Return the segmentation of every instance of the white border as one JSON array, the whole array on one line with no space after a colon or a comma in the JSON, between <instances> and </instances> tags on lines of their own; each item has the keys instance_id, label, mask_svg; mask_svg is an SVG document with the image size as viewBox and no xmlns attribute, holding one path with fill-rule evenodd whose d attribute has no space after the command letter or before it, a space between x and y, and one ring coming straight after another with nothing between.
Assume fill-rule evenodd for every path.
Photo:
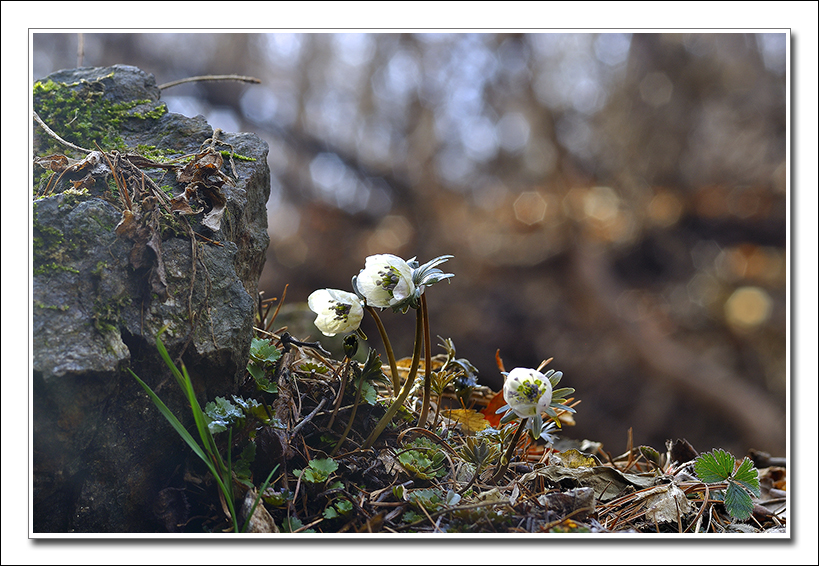
<instances>
[{"instance_id":1,"label":"white border","mask_svg":"<svg viewBox=\"0 0 819 566\"><path fill-rule=\"evenodd\" d=\"M498 31L501 27L544 32L544 28L516 28L522 23L579 31L611 30L618 26L638 32L687 31L679 28L656 27L670 24L702 31L741 31L790 27L796 49L794 94L798 112L792 136L798 150L787 149L794 158L788 184L797 192L787 198L794 207L789 244L794 279L787 305L795 310L789 350L793 346L795 367L788 365L789 377L799 376L799 384L789 392L795 429L790 450L789 488L814 490L806 463L814 458L817 429L816 302L817 258L816 123L817 15L815 2L740 3L716 2L478 2L310 3L296 2L168 3L2 2L2 7L3 136L2 141L2 223L2 434L2 563L138 563L150 560L212 561L237 559L235 551L241 549L240 560L248 562L293 560L337 564L403 561L470 562L635 562L633 543L641 547L652 542L623 535L598 535L580 548L569 541L515 536L514 543L465 539L466 544L437 544L425 537L422 544L406 545L420 540L418 534L399 540L378 538L353 543L312 537L309 547L297 540L267 541L276 547L243 541L240 547L194 539L169 543L130 540L122 535L93 537L111 541L76 544L27 540L27 471L22 467L27 449L22 423L27 421L22 400L27 398L26 370L31 344L19 330L29 318L30 290L25 291L25 253L19 237L23 216L18 212L28 206L27 191L15 191L28 164L28 151L20 151L21 139L11 132L29 130L32 121L18 109L29 106L28 62L21 47L28 44L28 27L51 28L63 31L154 31L158 25L208 26L216 22L229 27L188 29L174 27L162 31L195 31L205 33L232 31L275 31L242 27L263 17L278 28L293 28L299 31L335 31L349 26L368 31ZM704 560L714 562L725 552L730 561L816 563L816 540L806 508L809 498L791 508L795 532L792 544L761 545L737 534L736 545L693 545L671 539L656 540L663 547L648 550L666 562ZM117 29L105 26L125 22L145 28ZM801 558L810 547L815 554ZM686 554L669 553L672 548Z\"/></svg>"}]
</instances>

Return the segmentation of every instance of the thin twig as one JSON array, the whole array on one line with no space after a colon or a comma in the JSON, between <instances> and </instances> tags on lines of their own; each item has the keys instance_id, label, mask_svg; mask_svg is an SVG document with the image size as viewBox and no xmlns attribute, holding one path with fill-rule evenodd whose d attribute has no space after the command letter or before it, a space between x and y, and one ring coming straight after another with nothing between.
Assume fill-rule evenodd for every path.
<instances>
[{"instance_id":1,"label":"thin twig","mask_svg":"<svg viewBox=\"0 0 819 566\"><path fill-rule=\"evenodd\" d=\"M186 83L193 82L218 81L232 81L245 82L255 84L260 84L261 80L257 78L253 77L237 75L205 75L201 76L196 76L169 82L158 86L158 90L164 90L171 87Z\"/></svg>"},{"instance_id":2,"label":"thin twig","mask_svg":"<svg viewBox=\"0 0 819 566\"><path fill-rule=\"evenodd\" d=\"M44 130L48 134L60 143L66 146L76 150L81 151L87 154L92 151L73 144L67 141L62 138L47 126L39 116L37 112L33 110L33 117Z\"/></svg>"},{"instance_id":3,"label":"thin twig","mask_svg":"<svg viewBox=\"0 0 819 566\"><path fill-rule=\"evenodd\" d=\"M327 399L323 397L315 409L297 425L293 429L290 434L290 437L293 438L297 432L315 416L321 409L325 404Z\"/></svg>"}]
</instances>

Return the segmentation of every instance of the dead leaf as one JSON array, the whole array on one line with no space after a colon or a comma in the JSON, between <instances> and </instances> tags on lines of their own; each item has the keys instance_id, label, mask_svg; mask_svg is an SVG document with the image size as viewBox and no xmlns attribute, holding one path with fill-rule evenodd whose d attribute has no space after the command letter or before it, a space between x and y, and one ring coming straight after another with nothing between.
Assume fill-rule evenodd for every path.
<instances>
[{"instance_id":1,"label":"dead leaf","mask_svg":"<svg viewBox=\"0 0 819 566\"><path fill-rule=\"evenodd\" d=\"M55 154L44 157L37 157L34 159L34 163L55 172L61 172L70 165L69 158L61 154Z\"/></svg>"},{"instance_id":2,"label":"dead leaf","mask_svg":"<svg viewBox=\"0 0 819 566\"><path fill-rule=\"evenodd\" d=\"M253 511L252 515L249 514L257 495L256 489L249 489L246 494L243 500L240 516L246 520L249 515L250 517L247 526L246 532L251 533L279 533L280 531L271 515L266 509L262 501L260 500Z\"/></svg>"},{"instance_id":3,"label":"dead leaf","mask_svg":"<svg viewBox=\"0 0 819 566\"><path fill-rule=\"evenodd\" d=\"M211 211L204 216L202 220L202 224L215 232L220 230L221 224L221 220L225 210L225 206L218 208L214 207Z\"/></svg>"},{"instance_id":4,"label":"dead leaf","mask_svg":"<svg viewBox=\"0 0 819 566\"><path fill-rule=\"evenodd\" d=\"M531 481L539 477L543 477L555 485L560 485L564 487L590 487L594 489L596 498L600 501L612 499L622 492L627 486L632 486L640 489L653 487L656 480L655 474L630 474L621 472L613 468L605 466L570 468L560 465L545 465L521 476L519 480L522 483Z\"/></svg>"},{"instance_id":5,"label":"dead leaf","mask_svg":"<svg viewBox=\"0 0 819 566\"><path fill-rule=\"evenodd\" d=\"M138 227L135 216L131 210L123 210L121 219L115 229L116 234L121 237L125 237L130 239L134 239L136 235L136 231Z\"/></svg>"},{"instance_id":6,"label":"dead leaf","mask_svg":"<svg viewBox=\"0 0 819 566\"><path fill-rule=\"evenodd\" d=\"M506 405L506 402L502 392L497 392L492 398L488 405L483 409L480 412L485 418L489 425L494 428L498 428L502 415L496 413L497 410Z\"/></svg>"},{"instance_id":7,"label":"dead leaf","mask_svg":"<svg viewBox=\"0 0 819 566\"><path fill-rule=\"evenodd\" d=\"M646 508L646 518L650 521L658 523L673 522L677 521L678 517L691 512L691 505L683 491L674 484L668 484L654 488L643 494L638 494L638 500L644 498L643 504Z\"/></svg>"},{"instance_id":8,"label":"dead leaf","mask_svg":"<svg viewBox=\"0 0 819 566\"><path fill-rule=\"evenodd\" d=\"M168 298L166 277L161 249L161 240L156 230L151 230L151 236L147 243L147 247L151 249L154 253L155 258L149 276L149 282L152 292L156 294L161 302L165 302Z\"/></svg>"},{"instance_id":9,"label":"dead leaf","mask_svg":"<svg viewBox=\"0 0 819 566\"><path fill-rule=\"evenodd\" d=\"M600 464L594 456L586 455L575 449L570 449L555 455L563 464L565 466L570 468L589 467L593 467Z\"/></svg>"},{"instance_id":10,"label":"dead leaf","mask_svg":"<svg viewBox=\"0 0 819 566\"><path fill-rule=\"evenodd\" d=\"M462 431L468 434L473 434L491 426L484 415L477 411L470 409L454 409L445 411L445 416L454 421L461 426Z\"/></svg>"}]
</instances>

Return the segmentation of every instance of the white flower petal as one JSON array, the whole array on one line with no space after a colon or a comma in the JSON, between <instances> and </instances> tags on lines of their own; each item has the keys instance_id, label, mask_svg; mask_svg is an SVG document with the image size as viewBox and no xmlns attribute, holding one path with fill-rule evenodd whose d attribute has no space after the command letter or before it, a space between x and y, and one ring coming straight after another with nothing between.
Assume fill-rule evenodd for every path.
<instances>
[{"instance_id":1,"label":"white flower petal","mask_svg":"<svg viewBox=\"0 0 819 566\"><path fill-rule=\"evenodd\" d=\"M541 373L536 370L527 368L516 368L508 373L504 386L504 398L514 412L521 418L527 418L543 412L550 405L552 396L552 386L548 379Z\"/></svg>"},{"instance_id":2,"label":"white flower petal","mask_svg":"<svg viewBox=\"0 0 819 566\"><path fill-rule=\"evenodd\" d=\"M363 307L360 300L355 294L340 290L332 289L320 289L312 293L308 298L308 306L317 316L314 323L319 330L326 336L334 336L335 334L354 331L358 328L363 317Z\"/></svg>"},{"instance_id":3,"label":"white flower petal","mask_svg":"<svg viewBox=\"0 0 819 566\"><path fill-rule=\"evenodd\" d=\"M414 294L415 286L412 280L412 269L405 260L391 254L377 254L366 258L364 268L357 277L356 284L360 293L366 298L368 305L379 308L384 308L398 305Z\"/></svg>"}]
</instances>

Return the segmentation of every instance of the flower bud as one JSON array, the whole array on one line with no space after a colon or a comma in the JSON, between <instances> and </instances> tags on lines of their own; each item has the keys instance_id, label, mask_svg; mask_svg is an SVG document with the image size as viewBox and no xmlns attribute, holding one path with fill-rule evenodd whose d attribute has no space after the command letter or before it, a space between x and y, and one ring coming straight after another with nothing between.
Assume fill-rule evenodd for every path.
<instances>
[{"instance_id":1,"label":"flower bud","mask_svg":"<svg viewBox=\"0 0 819 566\"><path fill-rule=\"evenodd\" d=\"M315 325L324 335L331 336L340 333L355 331L359 326L363 317L363 307L357 295L344 291L333 289L321 289L313 292L308 298L308 307L317 314Z\"/></svg>"},{"instance_id":2,"label":"flower bud","mask_svg":"<svg viewBox=\"0 0 819 566\"><path fill-rule=\"evenodd\" d=\"M522 419L543 413L550 405L552 398L552 386L549 380L539 371L527 368L516 368L508 373L503 390L505 400L515 414Z\"/></svg>"}]
</instances>

